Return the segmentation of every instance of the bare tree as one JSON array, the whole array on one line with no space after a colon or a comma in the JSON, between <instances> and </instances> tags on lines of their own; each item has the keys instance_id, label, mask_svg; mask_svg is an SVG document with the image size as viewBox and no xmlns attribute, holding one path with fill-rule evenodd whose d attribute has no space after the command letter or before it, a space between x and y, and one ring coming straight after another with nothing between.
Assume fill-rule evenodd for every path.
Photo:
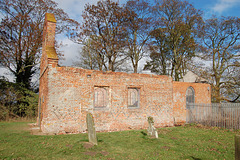
<instances>
[{"instance_id":1,"label":"bare tree","mask_svg":"<svg viewBox=\"0 0 240 160\"><path fill-rule=\"evenodd\" d=\"M81 26L81 33L72 36L75 41L88 47L95 51L94 53L98 59L99 64L102 63L98 70L106 70L115 71L118 66L124 58L123 52L123 48L126 43L126 35L125 30L122 23L125 23L125 14L119 4L110 0L104 0L98 1L97 5L93 5L87 4L83 13L83 23ZM87 41L90 40L91 44L89 47Z\"/></svg>"},{"instance_id":2,"label":"bare tree","mask_svg":"<svg viewBox=\"0 0 240 160\"><path fill-rule=\"evenodd\" d=\"M138 72L138 64L141 59L146 55L147 51L147 43L149 39L150 35L151 27L151 19L149 11L150 6L149 5L147 1L143 0L130 0L126 3L125 8L125 10L128 21L128 23L126 23L126 27L128 35L127 36L127 47L126 49L127 55L130 59L134 70L134 74Z\"/></svg>"},{"instance_id":3,"label":"bare tree","mask_svg":"<svg viewBox=\"0 0 240 160\"><path fill-rule=\"evenodd\" d=\"M222 94L223 96L224 94L224 98L223 100L230 102L240 102L240 63L239 61L237 62L233 62L235 63L234 66L229 69L227 73L228 73L227 76L223 78L226 83L224 84L222 88L224 88Z\"/></svg>"},{"instance_id":4,"label":"bare tree","mask_svg":"<svg viewBox=\"0 0 240 160\"><path fill-rule=\"evenodd\" d=\"M70 31L70 24L75 26L79 23L69 18L67 14L61 9L57 7L57 3L51 0L0 0L0 10L3 14L4 17L0 23L0 51L1 65L9 69L10 72L14 74L16 82L23 84L28 90L31 86L31 79L38 69L38 66L40 58L40 53L42 40L43 22L46 12L54 13L58 21L57 32L58 33L65 31Z\"/></svg>"},{"instance_id":5,"label":"bare tree","mask_svg":"<svg viewBox=\"0 0 240 160\"><path fill-rule=\"evenodd\" d=\"M201 56L203 59L211 62L211 66L207 68L208 72L206 78L212 79L212 90L213 88L212 94L214 102L219 102L223 100L228 100L229 98L233 99L233 97L225 97L230 94L234 94L236 98L240 95L239 90L239 71L240 63L239 65L240 55L240 18L236 17L225 17L217 18L213 17L215 18L208 19L204 22L200 31L201 44L200 48L204 56Z\"/></svg>"},{"instance_id":6,"label":"bare tree","mask_svg":"<svg viewBox=\"0 0 240 160\"><path fill-rule=\"evenodd\" d=\"M169 49L167 43L167 38L164 33L165 33L165 29L163 28L159 28L154 30L150 33L152 39L151 43L149 45L150 56L151 61L147 61L146 65L145 65L144 69L150 69L151 71L160 75L168 75L170 74L168 70L170 65L170 60L171 58L169 54L167 54Z\"/></svg>"},{"instance_id":7,"label":"bare tree","mask_svg":"<svg viewBox=\"0 0 240 160\"><path fill-rule=\"evenodd\" d=\"M159 17L155 22L155 30L153 30L151 34L153 39L155 39L151 47L152 54L149 56L152 60L148 63L146 67L152 69L160 69L159 74L166 74L168 68L170 71L170 75L177 81L182 77L186 70L187 66L187 62L195 55L196 43L194 39L196 30L196 28L201 20L201 12L195 9L192 5L185 1L183 2L179 0L159 0L156 4L153 9L153 16ZM170 66L166 66L169 62ZM151 66L151 64L155 64L155 66ZM161 62L160 64L157 62Z\"/></svg>"},{"instance_id":8,"label":"bare tree","mask_svg":"<svg viewBox=\"0 0 240 160\"><path fill-rule=\"evenodd\" d=\"M91 46L91 42L92 41L88 40L86 41L86 45L84 45L79 53L79 57L77 57L77 60L76 60L72 63L76 66L83 67L81 68L95 70L101 70L98 68L101 68L102 64L102 63L98 61L102 59L97 57L99 55L89 46Z\"/></svg>"}]
</instances>

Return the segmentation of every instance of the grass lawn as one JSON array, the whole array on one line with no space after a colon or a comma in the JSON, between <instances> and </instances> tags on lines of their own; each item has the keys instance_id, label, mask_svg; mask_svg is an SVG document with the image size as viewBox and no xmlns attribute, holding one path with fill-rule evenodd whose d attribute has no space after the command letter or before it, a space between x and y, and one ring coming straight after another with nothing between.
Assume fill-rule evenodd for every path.
<instances>
[{"instance_id":1,"label":"grass lawn","mask_svg":"<svg viewBox=\"0 0 240 160\"><path fill-rule=\"evenodd\" d=\"M88 143L88 138L87 134L57 135L31 135L28 129L28 123L24 122L0 122L0 159L164 159L168 160L175 159L211 160L220 159L233 160L235 151L234 146L234 137L236 134L240 134L240 131L230 131L225 129L211 128L194 125L189 125L180 127L164 128L158 129L159 135L159 139L152 139L146 135L147 130L136 130L107 133L97 133L98 141L98 146L93 146Z\"/></svg>"}]
</instances>

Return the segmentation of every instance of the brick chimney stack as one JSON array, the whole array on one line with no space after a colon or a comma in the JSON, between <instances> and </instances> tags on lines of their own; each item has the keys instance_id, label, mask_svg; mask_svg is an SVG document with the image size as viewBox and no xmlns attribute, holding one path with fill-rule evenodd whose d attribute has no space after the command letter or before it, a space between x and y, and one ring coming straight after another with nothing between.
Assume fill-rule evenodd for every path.
<instances>
[{"instance_id":1,"label":"brick chimney stack","mask_svg":"<svg viewBox=\"0 0 240 160\"><path fill-rule=\"evenodd\" d=\"M57 66L58 62L58 57L55 48L55 36L56 20L54 14L50 13L46 13L45 18L43 33L42 53L40 68L41 72L40 75L41 75L48 65L48 64L52 64L53 68L55 66Z\"/></svg>"},{"instance_id":2,"label":"brick chimney stack","mask_svg":"<svg viewBox=\"0 0 240 160\"><path fill-rule=\"evenodd\" d=\"M54 14L48 13L46 13L45 18L44 27L43 29L42 54L40 66L40 73L39 82L40 80L39 87L39 94L38 113L38 124L39 126L43 125L41 123L42 119L46 116L44 113L48 100L48 85L49 83L48 78L48 74L49 68L57 67L58 65L58 56L55 49L55 36L56 20L54 16Z\"/></svg>"}]
</instances>

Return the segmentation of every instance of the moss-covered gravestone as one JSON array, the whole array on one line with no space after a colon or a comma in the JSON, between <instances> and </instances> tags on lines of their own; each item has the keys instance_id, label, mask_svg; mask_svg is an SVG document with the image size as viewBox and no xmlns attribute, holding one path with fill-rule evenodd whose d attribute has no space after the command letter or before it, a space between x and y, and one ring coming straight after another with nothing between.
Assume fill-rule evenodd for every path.
<instances>
[{"instance_id":1,"label":"moss-covered gravestone","mask_svg":"<svg viewBox=\"0 0 240 160\"><path fill-rule=\"evenodd\" d=\"M154 126L154 122L153 117L149 116L148 119L148 125L149 123L148 131L148 135L155 138L158 138L158 134L157 130Z\"/></svg>"},{"instance_id":2,"label":"moss-covered gravestone","mask_svg":"<svg viewBox=\"0 0 240 160\"><path fill-rule=\"evenodd\" d=\"M240 135L236 135L235 138L235 160L240 160Z\"/></svg>"},{"instance_id":3,"label":"moss-covered gravestone","mask_svg":"<svg viewBox=\"0 0 240 160\"><path fill-rule=\"evenodd\" d=\"M88 133L89 142L95 145L97 145L97 139L96 134L94 121L93 117L91 113L88 113L86 118Z\"/></svg>"}]
</instances>

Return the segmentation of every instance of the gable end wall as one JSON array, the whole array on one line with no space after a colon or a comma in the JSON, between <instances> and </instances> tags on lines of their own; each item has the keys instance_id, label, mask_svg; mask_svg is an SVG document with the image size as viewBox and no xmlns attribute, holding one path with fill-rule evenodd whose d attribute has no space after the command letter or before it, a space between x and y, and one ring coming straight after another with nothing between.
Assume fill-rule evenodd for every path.
<instances>
[{"instance_id":1,"label":"gable end wall","mask_svg":"<svg viewBox=\"0 0 240 160\"><path fill-rule=\"evenodd\" d=\"M210 104L211 102L211 87L209 84L199 83L181 82L177 82L173 81L173 108L175 125L181 125L186 123L187 112L186 105L186 92L188 87L192 87L194 89L195 95L195 103L200 104Z\"/></svg>"}]
</instances>

